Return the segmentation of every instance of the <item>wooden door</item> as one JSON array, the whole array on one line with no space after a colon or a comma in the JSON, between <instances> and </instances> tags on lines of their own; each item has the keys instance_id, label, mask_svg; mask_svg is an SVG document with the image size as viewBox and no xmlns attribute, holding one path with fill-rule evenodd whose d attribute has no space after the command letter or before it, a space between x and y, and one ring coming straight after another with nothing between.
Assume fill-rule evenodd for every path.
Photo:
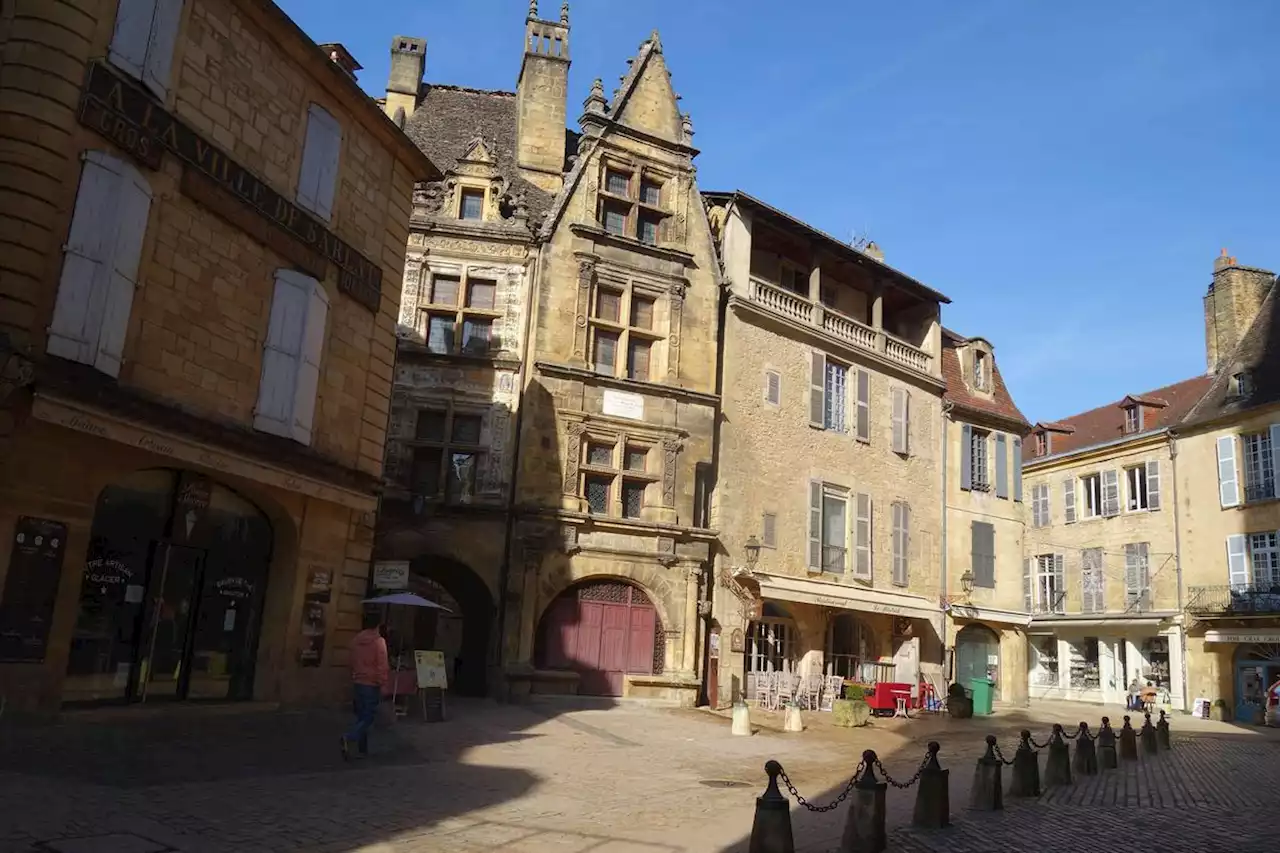
<instances>
[{"instance_id":1,"label":"wooden door","mask_svg":"<svg viewBox=\"0 0 1280 853\"><path fill-rule=\"evenodd\" d=\"M655 609L642 592L624 584L606 582L585 585L565 593L550 606L543 619L541 665L555 669L572 669L580 674L579 693L584 695L622 696L627 674L653 674L657 666L658 623Z\"/></svg>"}]
</instances>

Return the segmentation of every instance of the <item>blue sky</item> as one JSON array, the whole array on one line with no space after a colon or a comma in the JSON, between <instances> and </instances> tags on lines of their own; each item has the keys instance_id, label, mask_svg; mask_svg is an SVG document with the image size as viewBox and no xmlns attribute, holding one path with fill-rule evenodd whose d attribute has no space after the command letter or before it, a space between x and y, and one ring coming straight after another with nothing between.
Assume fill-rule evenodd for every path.
<instances>
[{"instance_id":1,"label":"blue sky","mask_svg":"<svg viewBox=\"0 0 1280 853\"><path fill-rule=\"evenodd\" d=\"M1280 268L1279 71L1273 55L1280 5L1272 0L1184 0L1053 3L1018 0L910 0L903 2L712 0L578 0L572 3L570 114L574 119L594 77L601 76L610 92L641 41L657 27L678 90L695 123L700 185L705 189L741 188L837 236L867 234L884 248L888 262L952 297L943 321L958 332L990 338L1015 399L1030 420L1054 419L1204 371L1202 299L1220 246L1248 265ZM360 81L374 95L385 87L389 45L397 33L427 37L428 81L513 90L520 62L526 0L276 0L317 41L342 41L365 67ZM559 3L542 0L542 17L558 17Z\"/></svg>"}]
</instances>

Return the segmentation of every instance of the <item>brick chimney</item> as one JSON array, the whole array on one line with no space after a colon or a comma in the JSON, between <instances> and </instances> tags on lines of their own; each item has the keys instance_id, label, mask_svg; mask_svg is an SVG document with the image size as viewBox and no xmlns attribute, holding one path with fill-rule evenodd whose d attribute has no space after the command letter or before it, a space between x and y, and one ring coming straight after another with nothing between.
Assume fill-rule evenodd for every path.
<instances>
[{"instance_id":1,"label":"brick chimney","mask_svg":"<svg viewBox=\"0 0 1280 853\"><path fill-rule=\"evenodd\" d=\"M1213 263L1213 277L1204 300L1206 359L1208 373L1215 374L1224 365L1229 364L1240 342L1254 321L1262 303L1275 279L1275 274L1263 269L1239 265L1236 258L1230 257L1224 247Z\"/></svg>"},{"instance_id":2,"label":"brick chimney","mask_svg":"<svg viewBox=\"0 0 1280 853\"><path fill-rule=\"evenodd\" d=\"M385 113L395 118L399 110L403 110L405 118L411 117L418 104L426 65L425 53L427 44L425 39L397 35L391 45L391 64L384 107Z\"/></svg>"},{"instance_id":3,"label":"brick chimney","mask_svg":"<svg viewBox=\"0 0 1280 853\"><path fill-rule=\"evenodd\" d=\"M327 43L320 46L333 63L346 73L351 79L356 80L356 74L362 67L341 43Z\"/></svg>"}]
</instances>

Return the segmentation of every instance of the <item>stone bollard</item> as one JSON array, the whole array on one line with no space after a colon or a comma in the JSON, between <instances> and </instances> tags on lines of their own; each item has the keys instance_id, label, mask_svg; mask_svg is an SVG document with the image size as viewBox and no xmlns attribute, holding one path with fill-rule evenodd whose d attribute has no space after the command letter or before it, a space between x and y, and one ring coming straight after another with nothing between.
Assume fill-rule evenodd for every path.
<instances>
[{"instance_id":1,"label":"stone bollard","mask_svg":"<svg viewBox=\"0 0 1280 853\"><path fill-rule=\"evenodd\" d=\"M741 700L733 706L732 713L732 723L731 734L737 736L749 736L753 734L751 725L749 708L746 703Z\"/></svg>"},{"instance_id":2,"label":"stone bollard","mask_svg":"<svg viewBox=\"0 0 1280 853\"><path fill-rule=\"evenodd\" d=\"M765 792L757 798L756 808L749 843L749 853L794 853L795 849L788 800L780 791L777 780L783 769L779 763L771 760L764 765L769 781Z\"/></svg>"},{"instance_id":3,"label":"stone bollard","mask_svg":"<svg viewBox=\"0 0 1280 853\"><path fill-rule=\"evenodd\" d=\"M1166 717L1165 710L1159 711L1159 719L1156 725L1156 739L1161 747L1166 750L1171 749L1170 725Z\"/></svg>"},{"instance_id":4,"label":"stone bollard","mask_svg":"<svg viewBox=\"0 0 1280 853\"><path fill-rule=\"evenodd\" d=\"M1079 732L1077 736L1075 750L1072 762L1072 769L1078 775L1095 775L1098 771L1098 759L1094 741L1090 736L1087 723L1082 721L1079 725Z\"/></svg>"},{"instance_id":5,"label":"stone bollard","mask_svg":"<svg viewBox=\"0 0 1280 853\"><path fill-rule=\"evenodd\" d=\"M863 769L850 795L850 806L838 853L882 853L886 846L886 828L885 795L887 784L876 779L874 768L878 759L874 750L866 750L863 754Z\"/></svg>"},{"instance_id":6,"label":"stone bollard","mask_svg":"<svg viewBox=\"0 0 1280 853\"><path fill-rule=\"evenodd\" d=\"M790 733L802 732L804 728L800 708L796 705L787 705L784 717L784 731Z\"/></svg>"},{"instance_id":7,"label":"stone bollard","mask_svg":"<svg viewBox=\"0 0 1280 853\"><path fill-rule=\"evenodd\" d=\"M977 810L1002 810L1003 806L1002 771L1003 763L995 754L997 739L994 735L987 735L986 740L987 748L985 754L977 760L970 798L970 808Z\"/></svg>"},{"instance_id":8,"label":"stone bollard","mask_svg":"<svg viewBox=\"0 0 1280 853\"><path fill-rule=\"evenodd\" d=\"M1115 732L1110 726L1109 717L1103 716L1102 723L1096 742L1097 755L1099 767L1103 770L1116 769L1118 765L1118 761Z\"/></svg>"},{"instance_id":9,"label":"stone bollard","mask_svg":"<svg viewBox=\"0 0 1280 853\"><path fill-rule=\"evenodd\" d=\"M913 825L920 828L937 829L949 826L949 769L940 768L937 758L940 747L937 741L928 743L928 758L920 773L913 816Z\"/></svg>"},{"instance_id":10,"label":"stone bollard","mask_svg":"<svg viewBox=\"0 0 1280 853\"><path fill-rule=\"evenodd\" d=\"M1132 728L1130 715L1125 715L1123 719L1124 723L1119 736L1119 756L1122 761L1136 761L1138 757L1137 742L1137 732Z\"/></svg>"},{"instance_id":11,"label":"stone bollard","mask_svg":"<svg viewBox=\"0 0 1280 853\"><path fill-rule=\"evenodd\" d=\"M1152 723L1150 712L1144 715L1144 722L1141 731L1142 746L1144 751L1149 754L1154 754L1159 750L1159 745L1156 740L1156 730Z\"/></svg>"},{"instance_id":12,"label":"stone bollard","mask_svg":"<svg viewBox=\"0 0 1280 853\"><path fill-rule=\"evenodd\" d=\"M1007 793L1012 797L1038 797L1040 793L1040 786L1038 754L1033 748L1031 742L1031 733L1024 729L1021 733L1021 740L1013 760L1012 771Z\"/></svg>"},{"instance_id":13,"label":"stone bollard","mask_svg":"<svg viewBox=\"0 0 1280 853\"><path fill-rule=\"evenodd\" d=\"M1046 787L1064 786L1072 784L1069 747L1064 738L1063 727L1059 724L1054 724L1052 737L1049 743L1044 775L1044 783Z\"/></svg>"}]
</instances>

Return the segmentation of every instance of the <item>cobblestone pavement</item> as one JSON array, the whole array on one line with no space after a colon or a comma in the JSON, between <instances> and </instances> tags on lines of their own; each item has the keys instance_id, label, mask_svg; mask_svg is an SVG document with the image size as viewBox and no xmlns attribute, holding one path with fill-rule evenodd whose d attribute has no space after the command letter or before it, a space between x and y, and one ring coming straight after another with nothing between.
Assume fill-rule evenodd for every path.
<instances>
[{"instance_id":1,"label":"cobblestone pavement","mask_svg":"<svg viewBox=\"0 0 1280 853\"><path fill-rule=\"evenodd\" d=\"M732 738L727 721L712 714L625 705L605 710L553 704L524 707L455 703L444 725L402 724L375 732L371 758L343 765L336 747L344 717L319 713L169 711L157 716L69 716L55 726L0 726L0 853L161 853L259 853L298 850L316 853L421 853L487 851L586 853L736 853L745 849L765 759L781 760L801 792L817 803L837 796L864 749L875 749L892 775L909 779L932 738L943 743L943 764L952 767L953 828L935 835L907 829L914 792L888 791L888 822L894 833L890 851L1028 849L1049 853L1140 845L1170 853L1231 848L1248 853L1259 843L1249 826L1264 828L1280 784L1280 742L1266 734L1177 718L1175 751L990 815L973 815L963 809L984 733L994 732L1011 756L1018 728L1030 727L1043 739L1049 723L1099 717L1101 710L1075 707L1006 713L981 720L882 720L861 731L835 729L814 713L803 735L783 735L772 715L757 715L762 728L753 738ZM819 816L792 809L798 847L808 853L835 849L846 812L843 807Z\"/></svg>"}]
</instances>

